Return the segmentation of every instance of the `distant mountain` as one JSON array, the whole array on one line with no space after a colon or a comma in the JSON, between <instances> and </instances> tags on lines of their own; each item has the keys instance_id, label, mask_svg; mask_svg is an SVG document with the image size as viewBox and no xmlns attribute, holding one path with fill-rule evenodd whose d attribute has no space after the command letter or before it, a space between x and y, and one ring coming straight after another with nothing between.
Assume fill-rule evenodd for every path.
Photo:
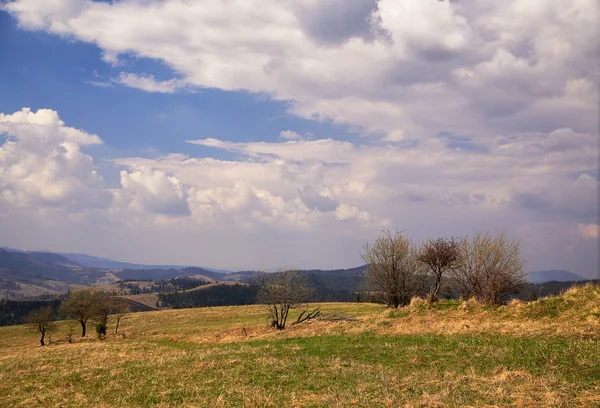
<instances>
[{"instance_id":1,"label":"distant mountain","mask_svg":"<svg viewBox=\"0 0 600 408\"><path fill-rule=\"evenodd\" d=\"M123 262L82 254L17 250L0 247L0 296L12 297L59 293L80 285L112 283L121 280L167 280L178 277L193 277L206 281L215 282L235 281L254 284L257 271L242 271L238 272L220 271L208 268L176 265L146 265ZM315 291L315 300L323 301L352 299L354 292L362 290L366 265L354 268L334 270L307 270L309 279ZM528 278L529 284L540 284L548 282L579 282L587 279L579 275L565 270L530 271Z\"/></svg>"},{"instance_id":2,"label":"distant mountain","mask_svg":"<svg viewBox=\"0 0 600 408\"><path fill-rule=\"evenodd\" d=\"M77 263L83 266L94 268L111 269L130 269L134 270L143 269L181 269L185 266L177 265L152 265L136 264L125 262L115 261L110 259L92 256L84 254L70 253L60 253L60 255Z\"/></svg>"},{"instance_id":3,"label":"distant mountain","mask_svg":"<svg viewBox=\"0 0 600 408\"><path fill-rule=\"evenodd\" d=\"M4 249L0 249L0 277L5 279L14 278L24 281L43 280L50 280L74 283L81 283L89 280L89 271L84 268L80 265L64 257L57 254L44 252L24 252Z\"/></svg>"},{"instance_id":4,"label":"distant mountain","mask_svg":"<svg viewBox=\"0 0 600 408\"><path fill-rule=\"evenodd\" d=\"M203 268L191 267L187 267L180 269L124 269L114 274L121 279L133 279L137 280L144 279L149 279L157 281L171 279L177 277L197 277L201 279L220 281L226 280L226 274L219 272L214 272Z\"/></svg>"},{"instance_id":5,"label":"distant mountain","mask_svg":"<svg viewBox=\"0 0 600 408\"><path fill-rule=\"evenodd\" d=\"M563 282L570 281L583 281L588 279L574 273L564 270L547 270L543 271L538 271L530 272L528 276L528 281L531 283L543 283L553 281Z\"/></svg>"},{"instance_id":6,"label":"distant mountain","mask_svg":"<svg viewBox=\"0 0 600 408\"><path fill-rule=\"evenodd\" d=\"M0 248L0 298L16 298L47 295L56 295L81 285L117 280L117 278L106 270L84 267L73 261L58 254L46 252L20 251Z\"/></svg>"},{"instance_id":7,"label":"distant mountain","mask_svg":"<svg viewBox=\"0 0 600 408\"><path fill-rule=\"evenodd\" d=\"M177 277L193 277L207 281L224 281L226 274L203 268L168 265L140 265L114 261L82 254L64 254L0 248L0 298L16 298L59 294L83 285L96 284L106 284L128 279L155 280L166 280Z\"/></svg>"},{"instance_id":8,"label":"distant mountain","mask_svg":"<svg viewBox=\"0 0 600 408\"><path fill-rule=\"evenodd\" d=\"M110 269L144 270L180 270L186 268L190 268L189 266L179 265L156 265L138 264L113 260L106 258L92 256L84 254L72 253L58 253L62 256L80 265L93 268ZM231 273L231 271L214 269L205 267L200 267L205 271L224 273Z\"/></svg>"}]
</instances>

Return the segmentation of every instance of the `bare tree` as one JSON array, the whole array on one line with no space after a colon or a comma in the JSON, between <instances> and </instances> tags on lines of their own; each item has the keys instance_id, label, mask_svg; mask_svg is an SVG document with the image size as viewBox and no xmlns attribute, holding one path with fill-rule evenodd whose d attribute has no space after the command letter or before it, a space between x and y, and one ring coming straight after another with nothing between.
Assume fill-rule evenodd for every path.
<instances>
[{"instance_id":1,"label":"bare tree","mask_svg":"<svg viewBox=\"0 0 600 408\"><path fill-rule=\"evenodd\" d=\"M308 299L312 292L309 285L309 280L307 274L297 270L285 270L273 273L262 273L257 275L256 280L259 287L257 295L257 302L265 304L273 326L280 330L284 329L290 309L292 309Z\"/></svg>"},{"instance_id":2,"label":"bare tree","mask_svg":"<svg viewBox=\"0 0 600 408\"><path fill-rule=\"evenodd\" d=\"M26 322L31 325L41 334L40 342L41 347L45 345L44 341L46 333L52 329L54 325L54 312L53 307L49 305L33 311L28 314L26 318Z\"/></svg>"},{"instance_id":3,"label":"bare tree","mask_svg":"<svg viewBox=\"0 0 600 408\"><path fill-rule=\"evenodd\" d=\"M79 321L82 329L82 337L85 337L86 333L86 326L89 319L98 316L99 305L103 304L104 293L91 288L84 288L71 292L69 296L61 303L61 312L70 317L73 317Z\"/></svg>"},{"instance_id":4,"label":"bare tree","mask_svg":"<svg viewBox=\"0 0 600 408\"><path fill-rule=\"evenodd\" d=\"M112 296L102 291L98 291L94 293L94 307L93 305L94 313L94 317L99 323L103 323L105 326L108 322L108 317L112 311Z\"/></svg>"},{"instance_id":5,"label":"bare tree","mask_svg":"<svg viewBox=\"0 0 600 408\"><path fill-rule=\"evenodd\" d=\"M422 264L418 262L416 249L409 239L397 231L394 235L386 228L382 229L383 235L376 239L372 245L368 243L364 245L361 255L363 259L368 265L366 272L366 282L368 287L382 294L388 307L396 307L408 305L413 296L420 296L424 294L426 283L426 273Z\"/></svg>"},{"instance_id":6,"label":"bare tree","mask_svg":"<svg viewBox=\"0 0 600 408\"><path fill-rule=\"evenodd\" d=\"M478 233L471 238L465 238L460 242L459 249L460 255L457 267L453 270L453 274L459 286L460 293L466 297L475 296L484 304L501 304L505 297L511 294L516 293L526 285L526 272L524 268L525 262L521 255L521 243L518 239L509 237L503 232L487 232L484 234Z\"/></svg>"},{"instance_id":7,"label":"bare tree","mask_svg":"<svg viewBox=\"0 0 600 408\"><path fill-rule=\"evenodd\" d=\"M432 275L433 282L429 291L428 298L430 302L436 301L441 285L442 278L445 272L452 269L457 266L460 254L459 247L459 240L452 238L439 238L434 240L430 239L423 244L420 249L417 257L418 261L427 266Z\"/></svg>"},{"instance_id":8,"label":"bare tree","mask_svg":"<svg viewBox=\"0 0 600 408\"><path fill-rule=\"evenodd\" d=\"M128 301L124 298L117 296L112 296L111 308L112 314L114 314L116 319L115 334L118 334L118 330L120 322L123 316L130 311L131 307Z\"/></svg>"}]
</instances>

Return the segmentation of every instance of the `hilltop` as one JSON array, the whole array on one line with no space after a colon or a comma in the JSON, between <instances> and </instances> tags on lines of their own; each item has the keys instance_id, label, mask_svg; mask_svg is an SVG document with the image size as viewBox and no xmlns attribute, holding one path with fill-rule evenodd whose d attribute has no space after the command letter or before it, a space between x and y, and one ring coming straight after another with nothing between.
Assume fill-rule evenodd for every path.
<instances>
[{"instance_id":1,"label":"hilltop","mask_svg":"<svg viewBox=\"0 0 600 408\"><path fill-rule=\"evenodd\" d=\"M497 308L482 306L474 301L440 301L432 306L415 299L410 306L394 310L368 303L327 303L318 305L330 315L355 317L353 321L316 321L311 324L290 325L285 331L273 330L266 325L262 306L221 307L134 313L126 316L121 323L124 337L109 336L105 341L89 337L69 345L63 339L70 323L61 321L50 346L39 348L36 335L26 326L0 327L0 405L125 406L246 406L250 407L309 406L568 406L596 407L600 401L600 286L589 285L571 289L561 295L532 302L515 301Z\"/></svg>"}]
</instances>

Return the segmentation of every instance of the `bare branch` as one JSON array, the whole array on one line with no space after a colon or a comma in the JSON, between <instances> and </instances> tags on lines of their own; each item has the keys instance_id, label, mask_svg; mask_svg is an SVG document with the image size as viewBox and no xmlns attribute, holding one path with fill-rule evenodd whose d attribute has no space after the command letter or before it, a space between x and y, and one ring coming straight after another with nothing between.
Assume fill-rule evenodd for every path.
<instances>
[{"instance_id":1,"label":"bare branch","mask_svg":"<svg viewBox=\"0 0 600 408\"><path fill-rule=\"evenodd\" d=\"M387 305L395 308L409 304L412 297L424 294L427 277L423 267L417 260L416 248L409 239L403 236L401 232L397 232L393 235L389 230L384 228L382 231L383 235L376 239L373 244L365 243L361 256L368 265L366 273L366 280L372 291L381 293L385 298Z\"/></svg>"},{"instance_id":2,"label":"bare branch","mask_svg":"<svg viewBox=\"0 0 600 408\"><path fill-rule=\"evenodd\" d=\"M524 261L520 254L521 242L515 238L508 237L505 233L497 232L488 232L484 234L478 233L471 239L466 238L461 241L459 247L460 256L458 265L452 272L459 285L460 293L465 297L475 296L482 302L486 304L501 304L505 297L511 294L516 293L526 285L526 273L524 267Z\"/></svg>"},{"instance_id":3,"label":"bare branch","mask_svg":"<svg viewBox=\"0 0 600 408\"><path fill-rule=\"evenodd\" d=\"M309 321L318 317L322 314L319 309L321 308L319 306L312 311L308 312L309 313L305 315L305 314L309 309L307 308L299 315L296 321L291 324L297 324Z\"/></svg>"},{"instance_id":4,"label":"bare branch","mask_svg":"<svg viewBox=\"0 0 600 408\"><path fill-rule=\"evenodd\" d=\"M427 266L432 276L432 283L429 291L428 298L430 302L436 301L441 285L442 278L445 272L454 269L457 265L460 257L459 246L459 240L453 237L449 239L439 238L434 240L430 239L424 243L418 253L417 260L421 263Z\"/></svg>"},{"instance_id":5,"label":"bare branch","mask_svg":"<svg viewBox=\"0 0 600 408\"><path fill-rule=\"evenodd\" d=\"M286 270L273 273L266 273L258 274L256 279L259 289L257 296L257 302L266 305L273 326L280 330L284 329L290 309L294 308L308 299L312 292L307 274L296 270Z\"/></svg>"}]
</instances>

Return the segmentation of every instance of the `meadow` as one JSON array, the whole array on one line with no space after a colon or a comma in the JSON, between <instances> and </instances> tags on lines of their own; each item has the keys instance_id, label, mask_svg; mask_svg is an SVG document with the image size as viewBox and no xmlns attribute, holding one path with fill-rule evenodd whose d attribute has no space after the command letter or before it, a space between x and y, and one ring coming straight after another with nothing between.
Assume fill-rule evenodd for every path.
<instances>
[{"instance_id":1,"label":"meadow","mask_svg":"<svg viewBox=\"0 0 600 408\"><path fill-rule=\"evenodd\" d=\"M326 303L318 305L324 312L357 319L348 321L314 321L309 324L290 325L282 332L267 326L264 308L260 305L170 310L127 314L123 319L119 330L124 335L110 335L101 340L92 335L82 339L75 334L72 345L65 340L70 322L59 321L48 346L40 347L36 333L28 326L0 327L0 406L142 406L175 407L183 406L238 407L445 406L600 407L600 286L574 288L559 296L526 303L517 301L498 307L485 307L474 301L443 300L431 305L419 300L404 308L392 310L370 303Z\"/></svg>"}]
</instances>

